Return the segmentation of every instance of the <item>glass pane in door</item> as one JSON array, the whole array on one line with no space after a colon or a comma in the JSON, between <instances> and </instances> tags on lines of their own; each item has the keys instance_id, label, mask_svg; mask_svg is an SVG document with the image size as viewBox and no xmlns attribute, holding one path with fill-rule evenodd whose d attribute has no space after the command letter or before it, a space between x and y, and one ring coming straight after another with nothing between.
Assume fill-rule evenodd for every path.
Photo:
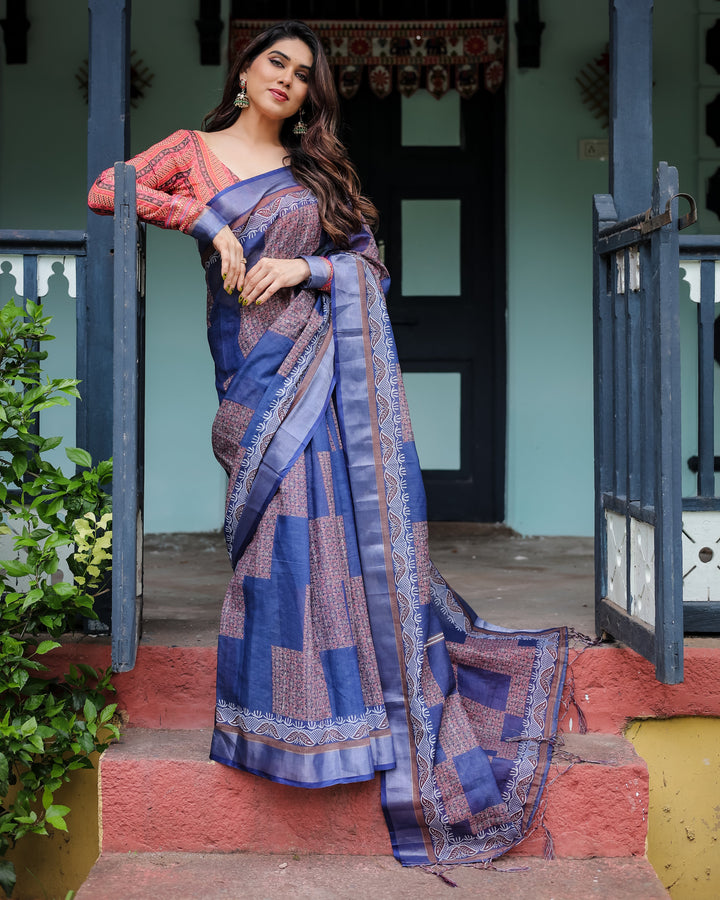
<instances>
[{"instance_id":1,"label":"glass pane in door","mask_svg":"<svg viewBox=\"0 0 720 900\"><path fill-rule=\"evenodd\" d=\"M402 296L460 296L460 232L461 200L444 199L405 199L401 201L402 281Z\"/></svg>"},{"instance_id":2,"label":"glass pane in door","mask_svg":"<svg viewBox=\"0 0 720 900\"><path fill-rule=\"evenodd\" d=\"M410 372L406 371L403 376L420 464L422 469L447 470L459 470L461 463L461 429L461 372Z\"/></svg>"},{"instance_id":3,"label":"glass pane in door","mask_svg":"<svg viewBox=\"0 0 720 900\"><path fill-rule=\"evenodd\" d=\"M461 141L460 116L461 97L456 90L448 91L442 98L437 99L426 90L418 90L410 97L401 97L401 142L403 146L460 146Z\"/></svg>"}]
</instances>

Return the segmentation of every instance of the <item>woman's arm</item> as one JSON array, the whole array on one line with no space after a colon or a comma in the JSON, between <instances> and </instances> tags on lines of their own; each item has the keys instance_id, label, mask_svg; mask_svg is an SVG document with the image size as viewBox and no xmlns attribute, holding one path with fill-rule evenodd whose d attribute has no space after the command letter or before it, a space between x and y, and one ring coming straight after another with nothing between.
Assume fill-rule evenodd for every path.
<instances>
[{"instance_id":1,"label":"woman's arm","mask_svg":"<svg viewBox=\"0 0 720 900\"><path fill-rule=\"evenodd\" d=\"M301 284L305 287L327 292L331 289L334 272L331 253L340 251L331 251L326 255L304 255L295 259L288 260L266 257L259 260L243 280L237 279L238 289L242 289L243 303L262 303L278 290L284 287L293 287ZM369 228L365 224L361 231L350 238L349 252L359 255L371 268L385 294L389 287L389 276L386 268L380 260L375 240Z\"/></svg>"},{"instance_id":2,"label":"woman's arm","mask_svg":"<svg viewBox=\"0 0 720 900\"><path fill-rule=\"evenodd\" d=\"M191 234L198 220L205 210L205 203L193 195L187 176L194 148L188 131L180 130L128 160L136 168L137 190L137 215L143 220L163 228L174 229ZM114 171L112 166L100 174L89 192L88 204L96 213L109 215L113 213L115 192Z\"/></svg>"},{"instance_id":3,"label":"woman's arm","mask_svg":"<svg viewBox=\"0 0 720 900\"><path fill-rule=\"evenodd\" d=\"M348 251L361 257L370 267L378 283L382 287L384 294L388 291L390 282L389 275L385 266L380 259L378 249L373 235L368 226L363 224L361 231L351 236ZM330 291L334 274L332 259L332 254L343 251L336 249L329 249L327 255L309 255L301 257L307 262L310 269L310 275L304 287L326 291Z\"/></svg>"},{"instance_id":4,"label":"woman's arm","mask_svg":"<svg viewBox=\"0 0 720 900\"><path fill-rule=\"evenodd\" d=\"M201 199L196 196L189 177L197 151L197 146L190 131L180 130L129 160L136 170L136 199L138 216L144 221L163 228L179 230L201 240L211 241L221 255L223 276L229 293L236 288L241 289L245 272L245 260L241 246L225 221ZM108 168L98 176L89 193L88 204L98 214L113 215L115 194L114 168Z\"/></svg>"}]
</instances>

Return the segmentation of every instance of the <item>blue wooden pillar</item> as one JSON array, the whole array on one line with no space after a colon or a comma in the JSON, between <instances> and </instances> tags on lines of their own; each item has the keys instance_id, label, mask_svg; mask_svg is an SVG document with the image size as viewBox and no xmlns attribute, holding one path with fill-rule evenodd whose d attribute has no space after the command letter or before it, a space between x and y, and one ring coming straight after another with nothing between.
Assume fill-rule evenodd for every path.
<instances>
[{"instance_id":1,"label":"blue wooden pillar","mask_svg":"<svg viewBox=\"0 0 720 900\"><path fill-rule=\"evenodd\" d=\"M81 379L80 389L82 400L77 407L76 437L78 445L87 449L95 462L112 456L113 368L113 221L111 217L97 215L88 211L87 287L85 307L78 311L77 356L77 377ZM129 43L131 0L88 0L89 14L89 107L88 130L88 189L101 170L129 157L129 86L130 82Z\"/></svg>"},{"instance_id":2,"label":"blue wooden pillar","mask_svg":"<svg viewBox=\"0 0 720 900\"><path fill-rule=\"evenodd\" d=\"M620 220L642 212L651 206L653 180L652 113L652 26L653 0L610 0L610 191Z\"/></svg>"}]
</instances>

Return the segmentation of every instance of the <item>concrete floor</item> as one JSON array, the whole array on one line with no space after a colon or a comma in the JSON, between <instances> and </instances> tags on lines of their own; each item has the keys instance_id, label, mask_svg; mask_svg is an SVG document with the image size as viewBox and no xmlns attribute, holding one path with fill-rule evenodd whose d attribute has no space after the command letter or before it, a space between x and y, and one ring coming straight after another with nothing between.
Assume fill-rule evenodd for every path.
<instances>
[{"instance_id":1,"label":"concrete floor","mask_svg":"<svg viewBox=\"0 0 720 900\"><path fill-rule=\"evenodd\" d=\"M561 537L521 537L504 526L472 523L430 523L430 551L436 567L482 618L500 626L522 628L541 628L566 624L588 635L594 634L593 538ZM144 643L180 646L212 645L216 642L221 604L231 571L221 533L156 534L145 537Z\"/></svg>"}]
</instances>

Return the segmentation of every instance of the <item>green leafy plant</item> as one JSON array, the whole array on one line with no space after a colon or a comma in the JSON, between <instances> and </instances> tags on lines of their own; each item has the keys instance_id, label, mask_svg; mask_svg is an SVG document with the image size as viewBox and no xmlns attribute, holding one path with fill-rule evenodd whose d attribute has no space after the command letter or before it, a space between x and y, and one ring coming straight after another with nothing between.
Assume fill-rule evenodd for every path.
<instances>
[{"instance_id":1,"label":"green leafy plant","mask_svg":"<svg viewBox=\"0 0 720 900\"><path fill-rule=\"evenodd\" d=\"M48 827L66 831L68 807L54 803L55 792L74 770L91 767L90 754L105 749L119 731L113 721L116 707L105 698L112 689L109 670L98 672L86 665L71 666L64 678L49 678L42 657L60 644L55 638L73 629L80 618L97 618L93 607L104 590L111 563L111 500L105 489L113 475L111 460L93 467L89 454L80 448L67 448L67 457L80 468L69 477L45 458L45 453L61 444L60 437L44 438L37 433L38 414L44 409L69 403L69 396L79 396L75 379L42 379L41 362L47 355L41 345L52 338L41 306L28 301L24 310L11 301L0 310L0 533L9 536L13 557L0 560L0 844L0 885L10 897L15 885L15 870L6 853L27 834L48 834Z\"/></svg>"}]
</instances>

